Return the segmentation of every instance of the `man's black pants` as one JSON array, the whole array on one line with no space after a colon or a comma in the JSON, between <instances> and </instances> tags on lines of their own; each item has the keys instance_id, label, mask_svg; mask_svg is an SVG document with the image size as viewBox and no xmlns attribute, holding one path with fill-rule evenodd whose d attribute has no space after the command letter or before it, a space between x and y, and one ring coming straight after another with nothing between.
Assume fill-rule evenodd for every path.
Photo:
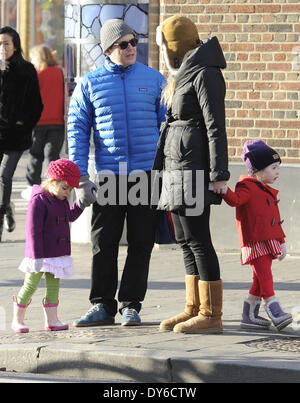
<instances>
[{"instance_id":1,"label":"man's black pants","mask_svg":"<svg viewBox=\"0 0 300 403\"><path fill-rule=\"evenodd\" d=\"M141 308L141 302L144 298L146 293L150 259L155 237L156 221L156 213L147 206L132 206L128 205L124 206L101 206L97 203L93 203L92 228L91 234L93 251L92 267L90 299L91 303L103 303L105 311L114 317L117 312L118 307L115 297L118 284L118 256L119 242L121 238L126 216L128 249L126 260L121 279L118 295L118 301L121 303L120 312L126 307L134 308L139 312Z\"/></svg>"}]
</instances>

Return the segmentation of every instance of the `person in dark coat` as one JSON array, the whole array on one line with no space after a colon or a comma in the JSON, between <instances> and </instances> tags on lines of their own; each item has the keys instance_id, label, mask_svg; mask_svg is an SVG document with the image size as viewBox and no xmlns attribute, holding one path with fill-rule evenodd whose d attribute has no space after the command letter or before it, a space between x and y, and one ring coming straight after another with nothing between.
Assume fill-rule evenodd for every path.
<instances>
[{"instance_id":1,"label":"person in dark coat","mask_svg":"<svg viewBox=\"0 0 300 403\"><path fill-rule=\"evenodd\" d=\"M271 322L258 315L261 299L265 300L265 309L267 313L277 330L281 330L292 322L292 315L283 311L279 302L274 293L273 277L271 268L273 259L283 260L286 255L285 235L283 231L277 199L278 191L271 186L279 177L279 169L281 161L279 154L261 140L250 140L245 142L243 150L242 157L248 169L249 175L241 175L233 193L227 185L222 191L224 199L229 206L236 207L236 222L241 250L241 260L243 265L249 264L253 270L253 282L248 295L244 302L241 327L248 329L270 329Z\"/></svg>"},{"instance_id":2,"label":"person in dark coat","mask_svg":"<svg viewBox=\"0 0 300 403\"><path fill-rule=\"evenodd\" d=\"M47 172L47 179L41 186L33 185L32 195L29 204L26 219L26 239L25 256L18 269L25 273L25 281L17 296L13 296L14 306L14 314L12 324L12 329L17 332L26 333L30 331L24 323L26 309L44 273L46 281L46 295L43 301L43 305L45 317L45 330L68 330L68 325L62 324L57 317L57 311L60 279L71 277L73 273L73 261L70 255L71 251L70 230L69 223L75 221L81 214L83 210L76 200L71 208L67 199L73 188L78 188L81 174L77 165L67 159L60 159L50 162Z\"/></svg>"},{"instance_id":3,"label":"person in dark coat","mask_svg":"<svg viewBox=\"0 0 300 403\"><path fill-rule=\"evenodd\" d=\"M0 58L1 62L0 75L0 242L3 229L3 222L8 231L11 232L15 229L14 208L12 201L11 203L12 180L15 170L24 150L29 149L32 143L32 130L40 118L43 107L41 99L37 74L34 66L23 58L19 34L12 28L7 26L0 29Z\"/></svg>"},{"instance_id":4,"label":"person in dark coat","mask_svg":"<svg viewBox=\"0 0 300 403\"><path fill-rule=\"evenodd\" d=\"M161 194L158 203L158 209L171 210L175 231L175 237L182 249L186 274L185 278L186 288L186 304L184 312L160 323L160 329L188 333L200 333L209 331L222 332L221 312L222 306L222 283L218 259L211 240L209 218L210 220L210 204L221 204L220 194L230 175L228 169L227 139L225 125L225 84L221 70L226 67L226 62L217 38L213 37L205 42L200 41L196 25L186 17L173 16L163 22L157 33L158 42L162 47L165 60L171 76L163 94L163 98L168 107L168 118L159 141L153 170L163 170Z\"/></svg>"}]
</instances>

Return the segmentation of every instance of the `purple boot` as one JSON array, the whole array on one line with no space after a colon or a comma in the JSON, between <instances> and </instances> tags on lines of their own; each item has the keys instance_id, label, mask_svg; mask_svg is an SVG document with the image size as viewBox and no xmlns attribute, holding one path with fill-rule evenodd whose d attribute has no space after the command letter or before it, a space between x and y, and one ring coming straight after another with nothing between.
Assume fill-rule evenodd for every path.
<instances>
[{"instance_id":1,"label":"purple boot","mask_svg":"<svg viewBox=\"0 0 300 403\"><path fill-rule=\"evenodd\" d=\"M244 302L243 311L242 315L241 328L248 329L262 329L267 330L271 327L271 322L268 320L258 315L260 306L260 302L258 301L253 301L245 300Z\"/></svg>"},{"instance_id":2,"label":"purple boot","mask_svg":"<svg viewBox=\"0 0 300 403\"><path fill-rule=\"evenodd\" d=\"M279 331L290 324L292 321L292 315L284 312L281 307L278 300L274 298L265 305L265 309L269 317L272 321L274 325L277 329Z\"/></svg>"}]
</instances>

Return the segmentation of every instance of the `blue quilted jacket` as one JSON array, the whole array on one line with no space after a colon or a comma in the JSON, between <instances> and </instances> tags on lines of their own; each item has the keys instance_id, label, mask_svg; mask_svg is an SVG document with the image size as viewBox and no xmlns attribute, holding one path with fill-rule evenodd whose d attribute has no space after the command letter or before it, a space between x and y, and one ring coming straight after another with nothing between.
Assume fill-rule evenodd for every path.
<instances>
[{"instance_id":1,"label":"blue quilted jacket","mask_svg":"<svg viewBox=\"0 0 300 403\"><path fill-rule=\"evenodd\" d=\"M138 62L126 68L112 63L107 57L105 63L97 69L85 75L75 89L71 99L68 117L68 138L69 158L79 166L82 175L87 175L91 128L93 129L95 152L95 163L96 173L102 170L109 170L119 174L119 163L127 163L128 173L133 170L151 170L155 154L161 122L165 120L165 108L160 104L161 91L165 83L165 78L157 71Z\"/></svg>"}]
</instances>

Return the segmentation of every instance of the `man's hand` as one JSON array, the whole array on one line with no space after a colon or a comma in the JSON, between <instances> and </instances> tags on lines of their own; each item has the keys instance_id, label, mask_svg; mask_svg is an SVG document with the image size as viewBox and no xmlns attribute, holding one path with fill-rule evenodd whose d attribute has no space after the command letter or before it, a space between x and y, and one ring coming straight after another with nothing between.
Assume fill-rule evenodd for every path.
<instances>
[{"instance_id":1,"label":"man's hand","mask_svg":"<svg viewBox=\"0 0 300 403\"><path fill-rule=\"evenodd\" d=\"M75 188L76 197L78 204L81 209L83 209L87 207L96 201L96 195L97 189L95 184L89 180L89 175L85 175L80 177L79 189Z\"/></svg>"}]
</instances>

